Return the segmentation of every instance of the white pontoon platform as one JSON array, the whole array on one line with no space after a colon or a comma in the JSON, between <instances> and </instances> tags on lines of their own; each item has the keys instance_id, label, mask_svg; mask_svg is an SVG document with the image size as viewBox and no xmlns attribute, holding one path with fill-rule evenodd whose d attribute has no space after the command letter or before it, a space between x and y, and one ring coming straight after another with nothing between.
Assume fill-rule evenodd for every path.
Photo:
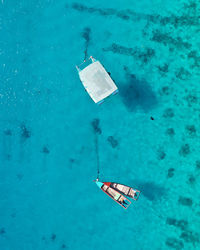
<instances>
[{"instance_id":1,"label":"white pontoon platform","mask_svg":"<svg viewBox=\"0 0 200 250\"><path fill-rule=\"evenodd\" d=\"M90 57L89 60L91 59L91 63L88 64L85 60L80 66L76 66L77 69L79 74L80 79L84 87L88 93L95 103L102 103L105 98L118 92L118 88L117 87L113 81L110 76L100 62L96 60L92 57ZM87 65L82 69L80 68L84 66L85 63Z\"/></svg>"}]
</instances>

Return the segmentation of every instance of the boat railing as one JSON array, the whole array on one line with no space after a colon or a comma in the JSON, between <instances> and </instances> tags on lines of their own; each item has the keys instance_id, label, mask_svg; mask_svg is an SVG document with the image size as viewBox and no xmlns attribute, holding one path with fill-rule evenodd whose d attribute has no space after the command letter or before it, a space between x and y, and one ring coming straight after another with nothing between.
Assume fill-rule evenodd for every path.
<instances>
[{"instance_id":1,"label":"boat railing","mask_svg":"<svg viewBox=\"0 0 200 250\"><path fill-rule=\"evenodd\" d=\"M79 72L89 65L89 63L90 65L92 60L92 63L96 61L96 59L91 56L90 57L86 59L80 64L76 66L77 71Z\"/></svg>"}]
</instances>

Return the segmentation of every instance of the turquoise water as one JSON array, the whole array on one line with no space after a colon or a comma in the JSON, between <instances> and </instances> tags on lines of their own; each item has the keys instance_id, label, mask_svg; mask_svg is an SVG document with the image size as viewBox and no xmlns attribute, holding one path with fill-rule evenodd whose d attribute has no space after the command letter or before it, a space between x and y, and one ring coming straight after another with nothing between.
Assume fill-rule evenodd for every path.
<instances>
[{"instance_id":1,"label":"turquoise water","mask_svg":"<svg viewBox=\"0 0 200 250\"><path fill-rule=\"evenodd\" d=\"M200 4L196 1L157 1L133 1L129 0L89 1L10 1L4 0L0 5L0 72L1 76L0 91L0 243L0 249L7 250L96 249L137 249L141 250L156 249L200 249L200 158L199 154L200 118L200 100L199 70L200 64L199 39L200 25L199 16ZM75 67L90 55L99 59L110 73L119 88L119 94L110 98L101 106L96 106L81 86ZM124 210L101 191L92 181L97 176L97 152L99 157L100 167L100 180L120 182L141 190L141 196L137 202L133 202L129 209Z\"/></svg>"}]
</instances>

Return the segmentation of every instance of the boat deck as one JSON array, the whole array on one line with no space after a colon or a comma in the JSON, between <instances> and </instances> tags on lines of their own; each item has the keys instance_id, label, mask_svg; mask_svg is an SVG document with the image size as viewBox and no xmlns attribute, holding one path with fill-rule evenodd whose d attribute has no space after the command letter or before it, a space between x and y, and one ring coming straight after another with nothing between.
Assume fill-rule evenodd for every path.
<instances>
[{"instance_id":1,"label":"boat deck","mask_svg":"<svg viewBox=\"0 0 200 250\"><path fill-rule=\"evenodd\" d=\"M102 65L99 61L94 61L82 70L79 71L79 75L80 79L88 93L94 101L96 103L100 102L107 97L112 94L113 94L119 90L111 78Z\"/></svg>"}]
</instances>

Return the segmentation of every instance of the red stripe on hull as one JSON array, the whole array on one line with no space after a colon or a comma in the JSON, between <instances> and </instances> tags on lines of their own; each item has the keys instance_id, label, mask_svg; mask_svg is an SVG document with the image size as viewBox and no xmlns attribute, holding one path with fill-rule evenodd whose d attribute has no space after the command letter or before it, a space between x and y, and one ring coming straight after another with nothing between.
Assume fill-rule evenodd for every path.
<instances>
[{"instance_id":1,"label":"red stripe on hull","mask_svg":"<svg viewBox=\"0 0 200 250\"><path fill-rule=\"evenodd\" d=\"M120 194L123 198L129 202L129 205L128 203L127 207L122 204L116 200L108 193L101 188L101 190L105 193L117 203L122 207L125 209L126 209L131 205L131 201L117 191L115 189L116 192Z\"/></svg>"},{"instance_id":2,"label":"red stripe on hull","mask_svg":"<svg viewBox=\"0 0 200 250\"><path fill-rule=\"evenodd\" d=\"M103 182L105 185L110 186L111 184L111 182Z\"/></svg>"}]
</instances>

